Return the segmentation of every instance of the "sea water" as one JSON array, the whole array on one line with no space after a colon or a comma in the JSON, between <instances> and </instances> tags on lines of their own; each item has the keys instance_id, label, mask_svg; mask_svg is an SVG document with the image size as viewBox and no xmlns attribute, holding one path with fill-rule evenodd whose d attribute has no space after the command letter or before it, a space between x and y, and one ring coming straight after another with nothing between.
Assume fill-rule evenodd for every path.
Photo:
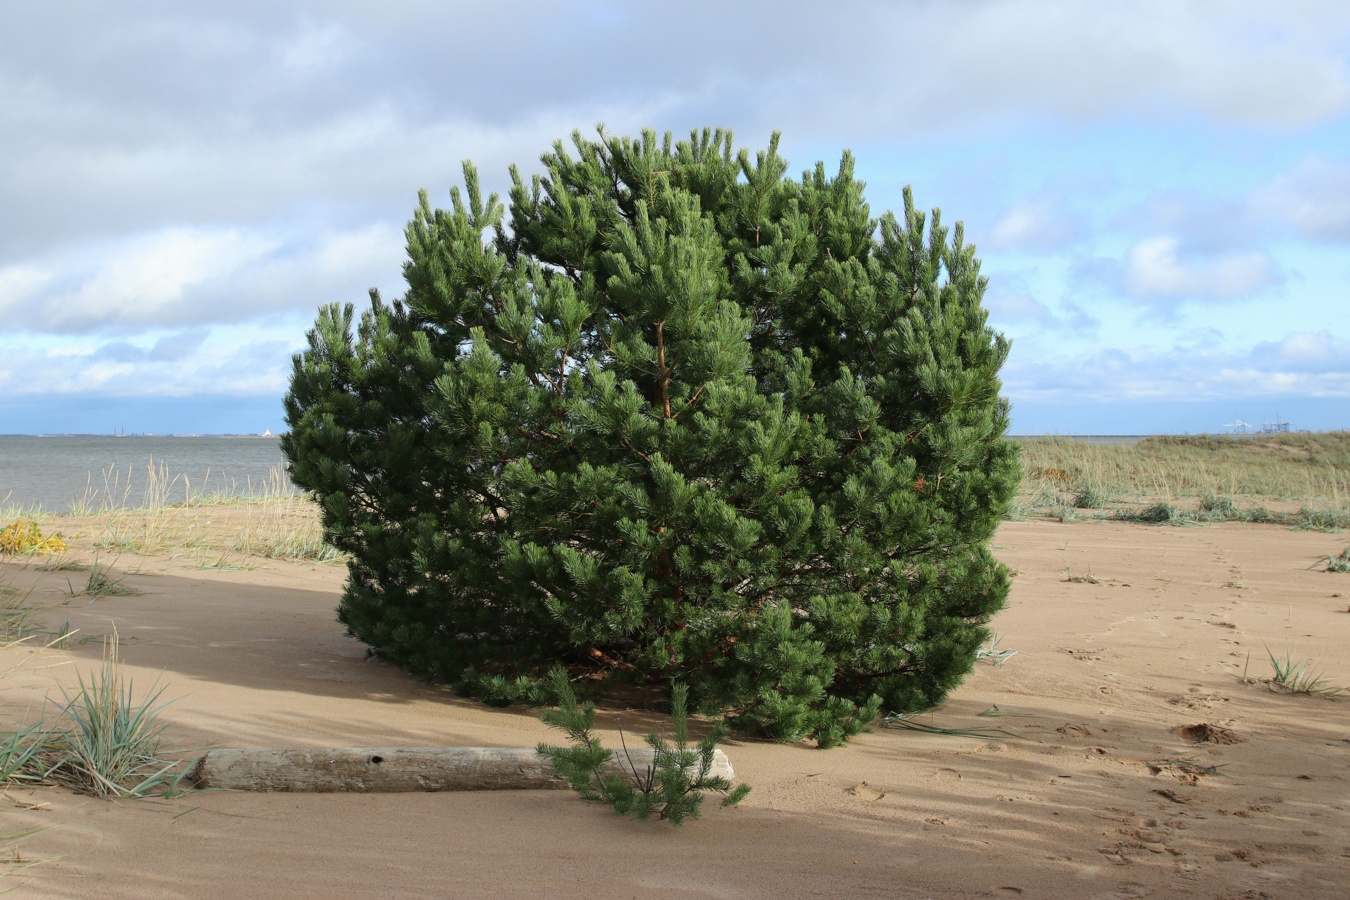
<instances>
[{"instance_id":1,"label":"sea water","mask_svg":"<svg viewBox=\"0 0 1350 900\"><path fill-rule=\"evenodd\" d=\"M277 436L0 436L0 510L41 510L61 514L81 505L94 510L107 506L128 507L184 502L188 495L244 495L291 488L284 475L284 463ZM1134 444L1142 436L1064 436L1091 443Z\"/></svg>"},{"instance_id":2,"label":"sea water","mask_svg":"<svg viewBox=\"0 0 1350 900\"><path fill-rule=\"evenodd\" d=\"M0 436L0 509L40 510L62 514L76 508L138 507L158 503L182 503L190 496L227 495L237 496L292 489L284 474L284 462L277 436Z\"/></svg>"}]
</instances>

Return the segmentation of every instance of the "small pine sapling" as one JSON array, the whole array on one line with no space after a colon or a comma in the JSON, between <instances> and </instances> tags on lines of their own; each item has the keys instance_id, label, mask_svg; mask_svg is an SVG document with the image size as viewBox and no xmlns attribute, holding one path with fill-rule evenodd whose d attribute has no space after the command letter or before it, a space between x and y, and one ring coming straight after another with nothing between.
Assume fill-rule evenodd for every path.
<instances>
[{"instance_id":1,"label":"small pine sapling","mask_svg":"<svg viewBox=\"0 0 1350 900\"><path fill-rule=\"evenodd\" d=\"M679 826L687 818L698 818L705 791L724 794L722 806L736 805L750 792L750 786L743 783L734 787L727 778L711 775L716 744L725 736L725 723L719 723L693 749L689 745L687 714L687 685L677 684L672 687L672 721L673 743L668 743L657 733L648 734L646 741L654 753L653 762L639 769L625 746L622 759L615 760L615 752L604 748L592 732L595 715L594 703L579 703L565 674L556 669L551 678L558 698L558 708L544 712L543 722L564 732L573 743L572 747L554 747L541 742L536 751L551 762L555 774L562 776L582 799L609 803L617 813L643 821L653 816Z\"/></svg>"}]
</instances>

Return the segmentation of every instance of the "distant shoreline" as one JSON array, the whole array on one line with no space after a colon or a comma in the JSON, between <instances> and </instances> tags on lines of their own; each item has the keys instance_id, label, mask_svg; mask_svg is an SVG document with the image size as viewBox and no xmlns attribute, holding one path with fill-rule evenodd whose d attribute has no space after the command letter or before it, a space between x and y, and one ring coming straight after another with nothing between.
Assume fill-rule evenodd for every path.
<instances>
[{"instance_id":1,"label":"distant shoreline","mask_svg":"<svg viewBox=\"0 0 1350 900\"><path fill-rule=\"evenodd\" d=\"M1248 439L1284 433L1327 433L1323 432L1297 432L1261 431L1243 432L1164 432L1145 434L1072 434L1053 432L1046 432L1030 434L1008 434L1008 439L1016 441L1053 438L1091 443L1135 443L1151 437L1222 437ZM52 433L30 434L13 433L0 435L0 439L21 438L135 439L196 438L278 439L283 433L146 433L124 434L90 433ZM1340 429L1328 429L1333 432Z\"/></svg>"}]
</instances>

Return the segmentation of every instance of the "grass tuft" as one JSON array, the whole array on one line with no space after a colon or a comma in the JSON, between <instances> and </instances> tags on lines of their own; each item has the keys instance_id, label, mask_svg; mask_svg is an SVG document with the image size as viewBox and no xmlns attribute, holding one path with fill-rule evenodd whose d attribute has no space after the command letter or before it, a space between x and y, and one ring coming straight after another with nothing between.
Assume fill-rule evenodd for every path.
<instances>
[{"instance_id":1,"label":"grass tuft","mask_svg":"<svg viewBox=\"0 0 1350 900\"><path fill-rule=\"evenodd\" d=\"M50 747L51 743L43 722L38 722L0 736L0 785L36 785L44 782L46 773L41 757Z\"/></svg>"},{"instance_id":2,"label":"grass tuft","mask_svg":"<svg viewBox=\"0 0 1350 900\"><path fill-rule=\"evenodd\" d=\"M900 713L893 713L883 717L880 723L883 727L903 729L924 734L956 736L988 740L1002 738L1021 738L1017 734L1001 729L984 727L960 729L945 728L914 721L910 714ZM981 716L998 714L986 710Z\"/></svg>"},{"instance_id":3,"label":"grass tuft","mask_svg":"<svg viewBox=\"0 0 1350 900\"><path fill-rule=\"evenodd\" d=\"M96 556L89 568L89 572L85 586L78 591L68 584L70 596L88 596L96 599L108 596L133 596L141 593L125 583L125 577L113 577L111 564L100 566Z\"/></svg>"},{"instance_id":4,"label":"grass tuft","mask_svg":"<svg viewBox=\"0 0 1350 900\"><path fill-rule=\"evenodd\" d=\"M1075 573L1067 563L1061 571L1061 581L1072 583L1101 584L1101 580L1093 574L1090 567L1087 569L1086 573Z\"/></svg>"},{"instance_id":5,"label":"grass tuft","mask_svg":"<svg viewBox=\"0 0 1350 900\"><path fill-rule=\"evenodd\" d=\"M1073 506L1077 509L1099 509L1107 506L1111 498L1105 493L1095 486L1089 485L1074 493Z\"/></svg>"},{"instance_id":6,"label":"grass tuft","mask_svg":"<svg viewBox=\"0 0 1350 900\"><path fill-rule=\"evenodd\" d=\"M1009 649L1002 649L998 647L1001 637L997 632L990 635L989 642L976 650L976 661L987 660L997 667L1001 667L1007 660L1016 655L1018 651Z\"/></svg>"},{"instance_id":7,"label":"grass tuft","mask_svg":"<svg viewBox=\"0 0 1350 900\"><path fill-rule=\"evenodd\" d=\"M1117 510L1114 517L1119 520L1156 524L1178 525L1186 523L1185 517L1179 509L1171 503L1165 502L1160 502L1135 510Z\"/></svg>"},{"instance_id":8,"label":"grass tuft","mask_svg":"<svg viewBox=\"0 0 1350 900\"><path fill-rule=\"evenodd\" d=\"M1350 528L1350 512L1343 510L1327 507L1321 507L1303 506L1293 520L1294 526L1301 529L1331 532L1341 531Z\"/></svg>"},{"instance_id":9,"label":"grass tuft","mask_svg":"<svg viewBox=\"0 0 1350 900\"><path fill-rule=\"evenodd\" d=\"M1350 572L1350 546L1348 546L1338 555L1328 557L1326 568L1326 572L1345 573Z\"/></svg>"},{"instance_id":10,"label":"grass tuft","mask_svg":"<svg viewBox=\"0 0 1350 900\"><path fill-rule=\"evenodd\" d=\"M64 691L55 726L44 719L0 734L0 787L58 784L101 797L143 797L153 794L169 795L177 792L188 770L176 762L162 759L159 750L163 726L158 723L157 714L166 704L158 701L164 692L157 679L145 697L137 699L131 680L124 678L118 662L115 637L106 641L102 668L87 680L79 674L74 691ZM47 646L56 646L72 634L67 624L58 640Z\"/></svg>"},{"instance_id":11,"label":"grass tuft","mask_svg":"<svg viewBox=\"0 0 1350 900\"><path fill-rule=\"evenodd\" d=\"M1282 522L1282 518L1262 504L1255 504L1241 511L1241 520L1256 524L1278 524Z\"/></svg>"},{"instance_id":12,"label":"grass tuft","mask_svg":"<svg viewBox=\"0 0 1350 900\"><path fill-rule=\"evenodd\" d=\"M1312 661L1308 659L1295 659L1287 649L1283 659L1279 658L1267 647L1267 651L1274 673L1270 678L1254 679L1249 677L1245 666L1242 680L1247 683L1264 683L1273 691L1324 697L1333 697L1342 693L1346 689L1331 686L1323 675L1314 671Z\"/></svg>"},{"instance_id":13,"label":"grass tuft","mask_svg":"<svg viewBox=\"0 0 1350 900\"><path fill-rule=\"evenodd\" d=\"M11 646L24 640L33 631L28 621L33 609L29 601L33 591L32 587L22 591L9 585L7 576L0 572L0 647Z\"/></svg>"},{"instance_id":14,"label":"grass tuft","mask_svg":"<svg viewBox=\"0 0 1350 900\"><path fill-rule=\"evenodd\" d=\"M1242 514L1232 499L1225 496L1218 496L1206 493L1202 496L1200 502L1200 510L1214 520L1225 521L1231 521L1240 519Z\"/></svg>"},{"instance_id":15,"label":"grass tuft","mask_svg":"<svg viewBox=\"0 0 1350 900\"><path fill-rule=\"evenodd\" d=\"M118 661L115 638L106 642L102 667L87 680L79 675L76 689L66 694L60 711L61 727L42 734L42 746L35 756L41 763L29 769L39 777L98 797L141 797L178 792L188 770L175 761L161 759L159 751L164 726L157 721L157 714L168 704L159 702L164 690L157 678L144 697L137 699L131 679L124 677Z\"/></svg>"},{"instance_id":16,"label":"grass tuft","mask_svg":"<svg viewBox=\"0 0 1350 900\"><path fill-rule=\"evenodd\" d=\"M37 571L43 572L66 571L86 571L89 566L76 560L64 553L60 553L49 557L36 566Z\"/></svg>"},{"instance_id":17,"label":"grass tuft","mask_svg":"<svg viewBox=\"0 0 1350 900\"><path fill-rule=\"evenodd\" d=\"M1050 518L1053 518L1063 523L1069 523L1083 520L1084 516L1080 513L1078 509L1071 505L1063 504L1051 509L1048 514Z\"/></svg>"}]
</instances>

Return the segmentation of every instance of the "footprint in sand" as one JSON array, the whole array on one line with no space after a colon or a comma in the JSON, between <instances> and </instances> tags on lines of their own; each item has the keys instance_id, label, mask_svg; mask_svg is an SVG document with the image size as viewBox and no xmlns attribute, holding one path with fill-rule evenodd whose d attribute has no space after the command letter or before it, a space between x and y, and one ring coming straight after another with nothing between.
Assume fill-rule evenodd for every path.
<instances>
[{"instance_id":1,"label":"footprint in sand","mask_svg":"<svg viewBox=\"0 0 1350 900\"><path fill-rule=\"evenodd\" d=\"M865 781L848 790L848 793L862 801L870 803L877 801L886 796L886 792L872 787Z\"/></svg>"},{"instance_id":2,"label":"footprint in sand","mask_svg":"<svg viewBox=\"0 0 1350 900\"><path fill-rule=\"evenodd\" d=\"M1212 694L1181 696L1171 697L1165 701L1170 706L1183 706L1190 709L1207 710L1212 708L1214 704L1228 702L1228 697Z\"/></svg>"},{"instance_id":3,"label":"footprint in sand","mask_svg":"<svg viewBox=\"0 0 1350 900\"><path fill-rule=\"evenodd\" d=\"M1152 793L1162 797L1173 803L1181 805L1189 804L1194 798L1190 796L1184 795L1170 789L1164 788L1159 789L1154 789Z\"/></svg>"},{"instance_id":4,"label":"footprint in sand","mask_svg":"<svg viewBox=\"0 0 1350 900\"><path fill-rule=\"evenodd\" d=\"M1168 730L1190 744L1210 743L1217 744L1235 744L1246 740L1227 728L1207 723L1198 723L1190 725L1178 725Z\"/></svg>"},{"instance_id":5,"label":"footprint in sand","mask_svg":"<svg viewBox=\"0 0 1350 900\"><path fill-rule=\"evenodd\" d=\"M1132 821L1126 820L1116 829L1121 838L1111 845L1100 847L1097 851L1118 864L1125 864L1154 856L1182 856L1181 852L1171 846L1177 823L1153 817L1142 817Z\"/></svg>"},{"instance_id":6,"label":"footprint in sand","mask_svg":"<svg viewBox=\"0 0 1350 900\"><path fill-rule=\"evenodd\" d=\"M1120 889L1112 895L1119 900L1138 900L1153 894L1152 890L1143 884L1131 883L1130 884L1122 885Z\"/></svg>"},{"instance_id":7,"label":"footprint in sand","mask_svg":"<svg viewBox=\"0 0 1350 900\"><path fill-rule=\"evenodd\" d=\"M1184 785L1195 786L1200 783L1201 778L1221 774L1218 766L1210 766L1184 759L1164 759L1146 763L1146 768L1155 776L1165 775L1174 779Z\"/></svg>"}]
</instances>

